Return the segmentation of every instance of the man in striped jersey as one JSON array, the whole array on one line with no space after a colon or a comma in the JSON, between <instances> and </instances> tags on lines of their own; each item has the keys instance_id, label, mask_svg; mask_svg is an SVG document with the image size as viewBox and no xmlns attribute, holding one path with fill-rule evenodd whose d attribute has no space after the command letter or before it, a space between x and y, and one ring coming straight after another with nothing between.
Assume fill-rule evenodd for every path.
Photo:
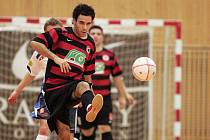
<instances>
[{"instance_id":1,"label":"man in striped jersey","mask_svg":"<svg viewBox=\"0 0 210 140\"><path fill-rule=\"evenodd\" d=\"M31 46L39 53L44 56L49 58L48 61L45 75L45 79L43 87L43 91L45 92L45 98L47 106L50 112L50 117L48 120L48 125L51 131L56 131L60 140L72 140L74 135L70 132L69 121L69 114L68 109L79 102L81 98L83 109L84 107L87 112L85 116L87 121L91 122L95 120L96 116L102 107L103 105L103 97L98 95L94 96L92 89L92 80L91 76L95 71L95 44L92 38L89 36L88 31L92 24L95 17L95 13L93 8L88 5L84 4L79 4L74 8L73 15L73 27L57 28L53 29L46 33L40 34L35 38L31 42Z\"/></svg>"},{"instance_id":2,"label":"man in striped jersey","mask_svg":"<svg viewBox=\"0 0 210 140\"><path fill-rule=\"evenodd\" d=\"M112 112L111 89L111 81L110 76L113 76L114 83L118 90L119 96L119 101L120 109L124 109L126 106L126 97L127 99L129 104L133 104L134 100L132 96L126 92L125 86L122 75L122 71L118 63L117 58L113 52L104 48L103 40L104 38L103 30L100 26L94 25L90 28L89 32L90 34L94 39L96 46L96 63L95 61L96 66L95 71L96 71L92 77L93 81L93 89L95 94L99 94L103 95L104 102L103 106L101 110L97 116L95 121L92 123L87 122L84 117L84 111L83 109L79 109L79 117L81 121L81 124L79 124L82 134L82 139L85 140L94 140L95 138L95 130L96 126L102 134L102 140L112 140L111 128L112 118Z\"/></svg>"}]
</instances>

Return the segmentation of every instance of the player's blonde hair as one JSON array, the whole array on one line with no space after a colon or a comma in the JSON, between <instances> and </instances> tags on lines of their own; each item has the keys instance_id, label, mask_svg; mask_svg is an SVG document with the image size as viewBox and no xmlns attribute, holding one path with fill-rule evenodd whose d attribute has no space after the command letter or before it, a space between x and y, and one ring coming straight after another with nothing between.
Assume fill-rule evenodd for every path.
<instances>
[{"instance_id":1,"label":"player's blonde hair","mask_svg":"<svg viewBox=\"0 0 210 140\"><path fill-rule=\"evenodd\" d=\"M44 30L46 33L47 30L48 25L49 26L53 26L58 25L62 27L63 25L61 21L55 18L51 18L47 20L44 25Z\"/></svg>"}]
</instances>

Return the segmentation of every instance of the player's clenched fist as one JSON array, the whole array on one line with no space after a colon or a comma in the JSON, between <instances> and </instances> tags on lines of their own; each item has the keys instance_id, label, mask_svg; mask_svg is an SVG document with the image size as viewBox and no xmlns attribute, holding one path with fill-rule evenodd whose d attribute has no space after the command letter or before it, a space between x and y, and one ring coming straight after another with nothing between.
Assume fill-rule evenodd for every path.
<instances>
[{"instance_id":1,"label":"player's clenched fist","mask_svg":"<svg viewBox=\"0 0 210 140\"><path fill-rule=\"evenodd\" d=\"M8 98L8 103L12 105L16 103L17 98L19 95L19 93L15 91L14 90Z\"/></svg>"}]
</instances>

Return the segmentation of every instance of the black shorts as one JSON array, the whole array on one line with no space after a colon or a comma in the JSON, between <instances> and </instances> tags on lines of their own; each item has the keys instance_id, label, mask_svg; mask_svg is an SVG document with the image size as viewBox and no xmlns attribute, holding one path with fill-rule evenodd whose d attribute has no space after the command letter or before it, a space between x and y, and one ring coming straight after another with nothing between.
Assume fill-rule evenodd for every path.
<instances>
[{"instance_id":1,"label":"black shorts","mask_svg":"<svg viewBox=\"0 0 210 140\"><path fill-rule=\"evenodd\" d=\"M78 125L79 127L84 129L88 129L94 126L101 125L111 125L112 123L112 104L111 95L106 95L108 96L103 96L103 100L104 100L103 106L99 113L98 114L94 122L91 123L86 121L86 119L85 119L87 111L83 108L79 108L78 111Z\"/></svg>"},{"instance_id":2,"label":"black shorts","mask_svg":"<svg viewBox=\"0 0 210 140\"><path fill-rule=\"evenodd\" d=\"M58 130L56 126L56 120L58 120L67 125L70 126L70 118L69 109L75 105L76 104L77 104L75 100L72 99L72 94L75 90L77 85L80 81L73 81L61 88L50 91L45 92L45 100L50 113L50 118L47 120L49 128L52 132L53 131L55 130L57 134L58 132Z\"/></svg>"}]
</instances>

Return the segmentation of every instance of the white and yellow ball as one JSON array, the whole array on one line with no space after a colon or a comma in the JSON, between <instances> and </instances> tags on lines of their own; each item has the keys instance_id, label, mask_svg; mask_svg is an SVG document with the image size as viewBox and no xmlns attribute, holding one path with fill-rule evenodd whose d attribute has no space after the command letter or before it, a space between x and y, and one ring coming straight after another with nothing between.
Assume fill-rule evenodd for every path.
<instances>
[{"instance_id":1,"label":"white and yellow ball","mask_svg":"<svg viewBox=\"0 0 210 140\"><path fill-rule=\"evenodd\" d=\"M148 81L152 79L154 77L156 73L156 65L155 63L151 58L147 57L139 57L141 58L137 58L134 62L132 66L132 71L133 75L137 80L144 81Z\"/></svg>"}]
</instances>

